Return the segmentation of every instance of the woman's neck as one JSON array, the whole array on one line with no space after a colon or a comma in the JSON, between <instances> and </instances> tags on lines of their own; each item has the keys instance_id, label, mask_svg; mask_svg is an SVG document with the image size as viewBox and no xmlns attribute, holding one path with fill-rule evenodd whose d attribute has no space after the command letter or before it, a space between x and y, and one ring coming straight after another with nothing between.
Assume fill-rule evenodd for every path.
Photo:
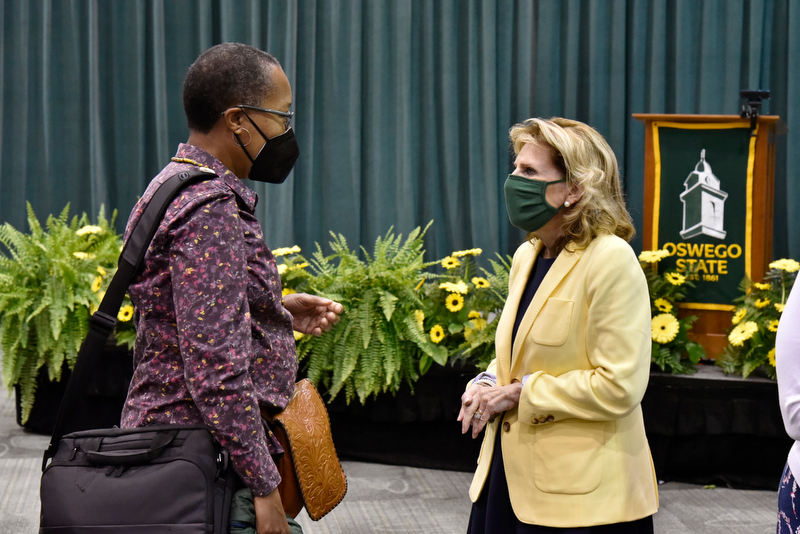
<instances>
[{"instance_id":1,"label":"woman's neck","mask_svg":"<svg viewBox=\"0 0 800 534\"><path fill-rule=\"evenodd\" d=\"M541 257L548 259L556 258L559 254L563 248L561 245L562 240L559 240L558 242L550 246L543 242L543 248L541 253Z\"/></svg>"}]
</instances>

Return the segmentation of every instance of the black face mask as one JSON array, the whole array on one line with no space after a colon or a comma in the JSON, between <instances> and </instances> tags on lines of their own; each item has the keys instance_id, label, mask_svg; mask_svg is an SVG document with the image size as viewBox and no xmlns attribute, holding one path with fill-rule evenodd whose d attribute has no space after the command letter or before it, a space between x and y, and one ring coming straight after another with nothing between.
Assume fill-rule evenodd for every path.
<instances>
[{"instance_id":1,"label":"black face mask","mask_svg":"<svg viewBox=\"0 0 800 534\"><path fill-rule=\"evenodd\" d=\"M295 135L291 128L279 136L269 139L245 113L248 119L266 142L254 159L250 155L238 135L234 134L239 144L252 164L248 177L252 180L276 184L280 184L285 181L299 156L299 149Z\"/></svg>"}]
</instances>

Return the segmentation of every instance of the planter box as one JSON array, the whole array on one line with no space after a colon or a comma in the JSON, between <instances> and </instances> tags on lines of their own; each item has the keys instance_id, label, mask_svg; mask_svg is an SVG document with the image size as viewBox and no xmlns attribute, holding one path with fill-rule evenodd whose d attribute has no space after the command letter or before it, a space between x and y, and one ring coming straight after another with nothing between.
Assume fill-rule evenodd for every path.
<instances>
[{"instance_id":1,"label":"planter box","mask_svg":"<svg viewBox=\"0 0 800 534\"><path fill-rule=\"evenodd\" d=\"M70 431L98 428L105 428L119 425L121 412L133 372L133 360L131 351L124 347L110 346L105 350L105 356L91 378L89 388L84 398L80 399ZM46 369L40 369L37 379L37 385L34 403L28 419L25 424L21 423L20 387L16 385L16 420L19 425L31 432L48 435L52 434L61 404L71 372L65 363L62 369L62 378L60 382L50 382Z\"/></svg>"},{"instance_id":2,"label":"planter box","mask_svg":"<svg viewBox=\"0 0 800 534\"><path fill-rule=\"evenodd\" d=\"M645 426L659 480L718 485L742 489L776 489L793 440L786 435L780 414L776 381L751 376L747 379L725 376L718 367L703 365L695 375L673 375L653 371L642 404ZM456 417L460 408L460 397L468 381L477 374L477 370L435 366L415 384L414 393L405 384L395 397L387 394L369 400L363 407L357 400L347 407L341 397L328 406L336 449L341 459L471 472L475 469L483 434L476 440L462 434Z\"/></svg>"},{"instance_id":3,"label":"planter box","mask_svg":"<svg viewBox=\"0 0 800 534\"><path fill-rule=\"evenodd\" d=\"M461 407L460 398L468 382L479 373L473 366L445 367L435 365L414 384L414 392L404 383L397 395L384 394L377 398L370 398L363 407L356 398L348 407L341 396L328 406L334 442L340 459L447 470L470 471L475 469L483 435L473 441L470 435L461 435L461 423L455 420Z\"/></svg>"},{"instance_id":4,"label":"planter box","mask_svg":"<svg viewBox=\"0 0 800 534\"><path fill-rule=\"evenodd\" d=\"M695 375L675 375L653 372L642 405L645 425L658 479L666 481L677 481L698 484L714 484L740 489L762 489L776 491L792 441L786 434L779 407L777 383L773 380L751 376L746 379L724 375L718 366L700 365Z\"/></svg>"}]
</instances>

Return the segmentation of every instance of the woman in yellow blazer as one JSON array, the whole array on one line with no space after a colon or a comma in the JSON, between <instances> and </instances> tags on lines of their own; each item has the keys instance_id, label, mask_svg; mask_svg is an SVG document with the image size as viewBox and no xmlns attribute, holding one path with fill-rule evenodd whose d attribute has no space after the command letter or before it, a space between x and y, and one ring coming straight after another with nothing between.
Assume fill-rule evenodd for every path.
<instances>
[{"instance_id":1,"label":"woman in yellow blazer","mask_svg":"<svg viewBox=\"0 0 800 534\"><path fill-rule=\"evenodd\" d=\"M650 308L646 279L628 242L635 232L624 203L616 159L609 145L594 129L577 121L555 118L528 120L511 128L510 136L516 156L515 168L504 184L510 222L530 234L515 254L510 275L509 294L496 334L496 360L467 387L459 416L463 432L471 431L474 438L486 428L478 465L469 493L473 503L469 534L578 532L583 533L653 533L652 516L658 508L657 483L644 428L640 403L648 383L651 345Z\"/></svg>"}]
</instances>

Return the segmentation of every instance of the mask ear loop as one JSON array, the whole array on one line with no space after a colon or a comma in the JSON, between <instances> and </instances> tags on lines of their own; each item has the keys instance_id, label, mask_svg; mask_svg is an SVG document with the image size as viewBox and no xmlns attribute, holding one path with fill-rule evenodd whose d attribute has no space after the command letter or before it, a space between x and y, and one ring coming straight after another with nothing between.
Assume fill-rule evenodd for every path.
<instances>
[{"instance_id":1,"label":"mask ear loop","mask_svg":"<svg viewBox=\"0 0 800 534\"><path fill-rule=\"evenodd\" d=\"M265 141L265 145L270 143L270 139L264 134L254 121L252 120L244 109L245 108L239 108L242 112L248 119L256 130L262 137Z\"/></svg>"},{"instance_id":2,"label":"mask ear loop","mask_svg":"<svg viewBox=\"0 0 800 534\"><path fill-rule=\"evenodd\" d=\"M245 128L241 128L247 132L250 137L247 143L242 144L241 139L237 133L232 132L232 138L236 144L242 148L248 159L252 163L254 163L254 159L250 155L245 147L249 144L252 139L250 132Z\"/></svg>"}]
</instances>

